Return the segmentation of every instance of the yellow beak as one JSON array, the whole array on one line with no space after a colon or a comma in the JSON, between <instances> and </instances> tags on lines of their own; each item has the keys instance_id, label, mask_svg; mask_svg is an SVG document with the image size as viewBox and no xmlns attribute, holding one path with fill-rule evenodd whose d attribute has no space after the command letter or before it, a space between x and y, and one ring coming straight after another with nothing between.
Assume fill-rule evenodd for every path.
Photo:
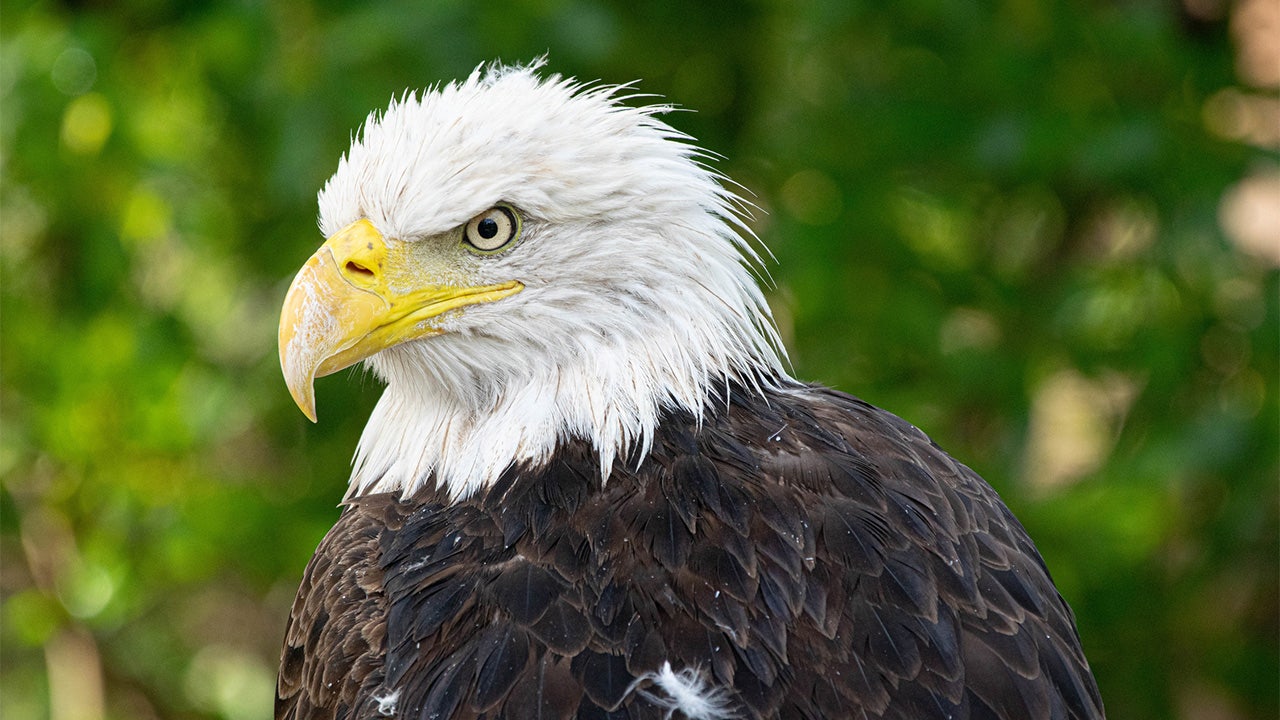
<instances>
[{"instance_id":1,"label":"yellow beak","mask_svg":"<svg viewBox=\"0 0 1280 720\"><path fill-rule=\"evenodd\" d=\"M395 344L444 332L429 320L460 307L498 300L522 291L524 285L517 281L472 287L432 283L429 278L407 290L393 289L387 283L386 268L400 264L378 230L365 218L332 235L301 269L293 281L284 302L278 335L281 366L287 386L300 410L314 422L316 417L313 378L332 374Z\"/></svg>"}]
</instances>

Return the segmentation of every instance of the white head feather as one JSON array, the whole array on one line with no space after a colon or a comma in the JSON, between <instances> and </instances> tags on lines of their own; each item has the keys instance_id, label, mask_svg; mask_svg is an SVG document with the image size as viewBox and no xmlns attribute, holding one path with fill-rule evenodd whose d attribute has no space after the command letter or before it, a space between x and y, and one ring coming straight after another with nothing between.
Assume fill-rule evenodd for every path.
<instances>
[{"instance_id":1,"label":"white head feather","mask_svg":"<svg viewBox=\"0 0 1280 720\"><path fill-rule=\"evenodd\" d=\"M493 483L510 464L546 462L560 442L578 436L594 443L606 479L615 460L635 449L646 453L664 409L681 408L700 415L713 385L734 380L752 385L784 377L777 332L749 266L757 258L746 243L740 198L725 188L688 137L656 118L667 106L627 107L626 86L583 85L554 75L541 80L530 66L480 68L464 81L392 102L384 114L373 113L319 196L321 230L327 235L366 217L387 237L409 242L451 230L501 201L518 209L525 221L517 245L466 270L474 284L520 280L526 290L494 303L470 306L443 321L444 334L391 347L366 362L388 385L359 442L349 495L396 490L407 496L427 484L441 485L460 498Z\"/></svg>"}]
</instances>

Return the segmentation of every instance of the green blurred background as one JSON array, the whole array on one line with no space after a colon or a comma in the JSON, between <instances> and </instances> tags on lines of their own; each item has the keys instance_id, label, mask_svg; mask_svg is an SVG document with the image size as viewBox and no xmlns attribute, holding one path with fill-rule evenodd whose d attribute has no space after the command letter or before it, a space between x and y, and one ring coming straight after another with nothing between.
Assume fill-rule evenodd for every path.
<instances>
[{"instance_id":1,"label":"green blurred background","mask_svg":"<svg viewBox=\"0 0 1280 720\"><path fill-rule=\"evenodd\" d=\"M717 166L745 186L761 208L754 225L775 254L770 295L799 377L831 384L903 415L988 478L1027 525L1078 616L1081 634L1112 718L1269 719L1278 715L1277 267L1280 263L1280 4L1274 0L788 2L527 0L523 2L129 2L5 3L0 11L0 260L1 371L0 716L11 718L260 718L269 715L282 626L305 563L336 515L355 441L380 390L365 373L348 372L318 383L321 424L313 426L294 407L279 375L274 338L279 305L292 274L317 245L315 195L366 114L400 92L463 76L483 60L526 61L549 51L550 71L637 86L688 109L668 119L726 158Z\"/></svg>"}]
</instances>

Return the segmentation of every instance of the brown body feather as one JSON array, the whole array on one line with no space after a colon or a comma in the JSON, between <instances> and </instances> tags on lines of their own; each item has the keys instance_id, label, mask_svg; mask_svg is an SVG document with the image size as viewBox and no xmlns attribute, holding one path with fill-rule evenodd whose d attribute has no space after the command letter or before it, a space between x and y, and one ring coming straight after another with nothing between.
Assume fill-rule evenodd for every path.
<instances>
[{"instance_id":1,"label":"brown body feather","mask_svg":"<svg viewBox=\"0 0 1280 720\"><path fill-rule=\"evenodd\" d=\"M544 468L508 470L493 489L458 503L433 490L406 500L384 494L351 500L308 567L288 627L278 687L276 718L669 718L653 676L664 664L697 670L710 687L723 688L735 718L1101 718L1101 701L1079 643L1072 616L1026 533L989 486L905 421L838 392L794 385L762 396L737 387L699 422L686 413L670 413L658 428L651 453L601 482L598 460L584 441L568 442Z\"/></svg>"}]
</instances>

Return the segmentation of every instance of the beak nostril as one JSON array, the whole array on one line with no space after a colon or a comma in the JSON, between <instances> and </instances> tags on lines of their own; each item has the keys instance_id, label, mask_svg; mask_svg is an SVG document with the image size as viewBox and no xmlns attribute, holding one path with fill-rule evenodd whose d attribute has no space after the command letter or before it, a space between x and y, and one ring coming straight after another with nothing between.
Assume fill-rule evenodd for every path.
<instances>
[{"instance_id":1,"label":"beak nostril","mask_svg":"<svg viewBox=\"0 0 1280 720\"><path fill-rule=\"evenodd\" d=\"M354 275L363 278L372 278L374 275L373 271L355 261L348 261L344 267L344 271L349 275Z\"/></svg>"}]
</instances>

